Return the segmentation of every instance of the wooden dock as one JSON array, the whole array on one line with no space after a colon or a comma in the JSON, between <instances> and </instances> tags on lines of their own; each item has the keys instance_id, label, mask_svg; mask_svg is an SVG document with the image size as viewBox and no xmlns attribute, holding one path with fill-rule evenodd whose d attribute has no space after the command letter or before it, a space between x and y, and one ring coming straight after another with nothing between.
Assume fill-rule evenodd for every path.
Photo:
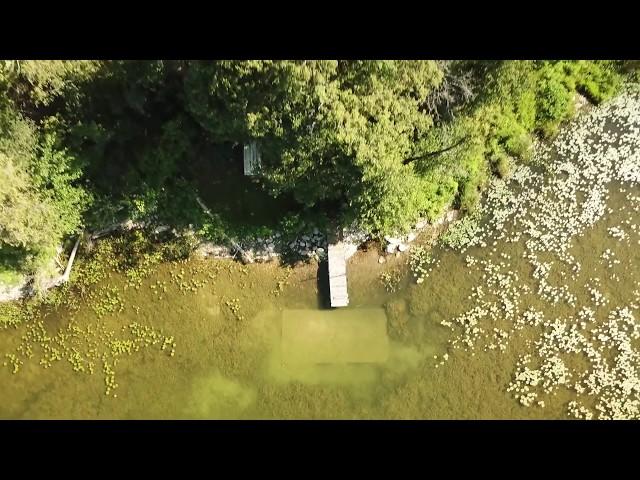
<instances>
[{"instance_id":1,"label":"wooden dock","mask_svg":"<svg viewBox=\"0 0 640 480\"><path fill-rule=\"evenodd\" d=\"M339 241L328 245L328 267L329 275L330 301L331 307L343 307L348 305L349 301L347 287L346 262L343 243Z\"/></svg>"}]
</instances>

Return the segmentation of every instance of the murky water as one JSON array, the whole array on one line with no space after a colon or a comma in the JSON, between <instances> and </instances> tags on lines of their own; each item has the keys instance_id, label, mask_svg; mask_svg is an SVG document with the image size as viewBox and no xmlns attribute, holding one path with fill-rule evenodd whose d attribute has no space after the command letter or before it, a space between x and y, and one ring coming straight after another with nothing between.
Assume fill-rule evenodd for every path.
<instances>
[{"instance_id":1,"label":"murky water","mask_svg":"<svg viewBox=\"0 0 640 480\"><path fill-rule=\"evenodd\" d=\"M517 241L493 240L500 233L517 233L520 227L510 219L502 230L488 233L485 247L474 246L462 253L441 246L433 249L434 266L423 283L417 286L409 274L406 255L379 265L377 251L361 252L350 260L348 270L352 316L341 311L350 332L331 349L331 335L340 335L340 325L334 322L324 331L318 314L313 322L296 310L321 310L317 264L287 269L271 264L242 266L229 261L198 260L160 265L135 288L127 287L125 277L115 274L93 288L103 299L108 288L114 300L95 313L96 298L80 300L78 311L63 307L41 314L42 330L27 325L0 331L0 355L14 355L20 362L16 374L11 356L0 370L0 418L567 418L567 404L578 397L592 408L597 396L579 395L569 382L540 393L532 406L525 406L508 390L524 354L534 352L534 342L551 327L540 323L517 328L517 320L529 307L549 319L574 318L585 305L594 310L594 323L605 322L610 311L637 302L640 222L638 184L608 182L608 211L571 241L569 253L580 266L579 273L556 259L554 251L539 252L537 262L555 262L546 279L551 286L565 288L575 296L574 303L550 301L538 293L540 281L531 262L525 260L527 234ZM491 282L505 274L504 292L518 307L512 319L510 307L500 307L492 318L478 323L483 333L474 337L473 348L461 348L465 330L452 321L486 301L502 302L501 287ZM381 272L397 269L402 274L397 292L387 293L379 278ZM584 354L563 354L565 368L575 375L588 367ZM373 323L386 320L386 333L367 331L367 317ZM589 289L595 288L608 302L600 306ZM611 227L624 228L625 239L612 236ZM303 334L304 350L291 341ZM636 400L640 390L630 389L629 402ZM296 316L305 326L296 331ZM630 347L640 347L635 337ZM503 339L501 332L508 332L508 342ZM480 298L477 286L485 288Z\"/></svg>"}]
</instances>

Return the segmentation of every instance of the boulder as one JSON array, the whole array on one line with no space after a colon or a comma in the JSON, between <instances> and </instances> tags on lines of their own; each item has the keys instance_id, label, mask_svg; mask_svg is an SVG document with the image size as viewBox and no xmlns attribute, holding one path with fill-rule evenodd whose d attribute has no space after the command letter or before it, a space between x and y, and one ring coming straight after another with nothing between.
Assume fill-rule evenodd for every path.
<instances>
[{"instance_id":1,"label":"boulder","mask_svg":"<svg viewBox=\"0 0 640 480\"><path fill-rule=\"evenodd\" d=\"M352 256L357 252L357 244L347 243L348 244L344 244L344 251L345 259L349 259Z\"/></svg>"},{"instance_id":2,"label":"boulder","mask_svg":"<svg viewBox=\"0 0 640 480\"><path fill-rule=\"evenodd\" d=\"M386 251L387 253L391 254L395 252L397 248L397 244L389 244L388 246L387 244Z\"/></svg>"}]
</instances>

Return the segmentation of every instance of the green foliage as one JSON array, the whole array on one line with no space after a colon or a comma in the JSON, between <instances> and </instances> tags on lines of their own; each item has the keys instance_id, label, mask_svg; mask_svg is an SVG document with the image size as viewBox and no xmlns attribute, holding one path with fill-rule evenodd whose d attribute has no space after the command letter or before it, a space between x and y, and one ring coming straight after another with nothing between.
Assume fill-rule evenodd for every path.
<instances>
[{"instance_id":1,"label":"green foliage","mask_svg":"<svg viewBox=\"0 0 640 480\"><path fill-rule=\"evenodd\" d=\"M511 163L510 157L506 153L502 153L494 158L492 166L495 174L500 178L504 179L509 176L512 168Z\"/></svg>"},{"instance_id":2,"label":"green foliage","mask_svg":"<svg viewBox=\"0 0 640 480\"><path fill-rule=\"evenodd\" d=\"M475 209L461 218L461 219L452 224L441 238L442 243L450 247L463 250L465 248L475 239L479 232L481 225L482 214L480 209Z\"/></svg>"},{"instance_id":3,"label":"green foliage","mask_svg":"<svg viewBox=\"0 0 640 480\"><path fill-rule=\"evenodd\" d=\"M480 186L475 182L469 182L464 184L461 192L459 204L460 209L464 212L469 212L474 211L477 207L480 201Z\"/></svg>"},{"instance_id":4,"label":"green foliage","mask_svg":"<svg viewBox=\"0 0 640 480\"><path fill-rule=\"evenodd\" d=\"M9 124L4 125L5 136L0 140L0 199L4 207L0 216L0 246L4 248L19 248L25 253L25 260L20 264L24 271L30 272L42 270L49 264L53 250L66 235L76 232L82 223L82 213L90 201L90 196L83 188L74 184L82 172L74 166L74 158L69 156L66 150L59 147L50 123L45 123L44 132L40 139L34 125L16 116Z\"/></svg>"},{"instance_id":5,"label":"green foliage","mask_svg":"<svg viewBox=\"0 0 640 480\"><path fill-rule=\"evenodd\" d=\"M537 92L537 126L545 136L551 136L556 132L560 122L570 117L574 112L576 92L580 92L594 103L599 103L611 97L619 90L621 83L621 76L612 62L602 61L560 61L558 62L544 62L540 68Z\"/></svg>"},{"instance_id":6,"label":"green foliage","mask_svg":"<svg viewBox=\"0 0 640 480\"><path fill-rule=\"evenodd\" d=\"M576 87L575 81L572 76L568 75L562 64L558 63L542 68L538 86L537 97L538 100L536 121L539 129L545 136L549 137L555 134L560 122L570 117L574 112L574 102Z\"/></svg>"},{"instance_id":7,"label":"green foliage","mask_svg":"<svg viewBox=\"0 0 640 480\"><path fill-rule=\"evenodd\" d=\"M328 218L341 226L354 224L378 236L404 230L420 216L434 218L455 201L465 210L473 210L490 174L507 177L513 162L528 161L534 132L552 135L573 112L576 91L599 103L615 93L621 82L620 69L634 71L632 62L584 61L483 61L453 62L411 61L63 61L4 61L0 63L0 195L4 208L0 217L0 246L20 251L20 266L4 268L15 272L49 268L52 248L88 224L93 229L127 218L153 220L181 228L190 227L216 242L232 236L267 236L277 225L292 236L311 226L328 229ZM260 143L263 169L256 182L242 177L236 146L252 139ZM195 199L195 184L213 207L215 220L204 215ZM454 98L455 106L442 116L442 105ZM459 94L468 87L474 94ZM270 218L269 209L281 213ZM263 208L252 209L251 202Z\"/></svg>"},{"instance_id":8,"label":"green foliage","mask_svg":"<svg viewBox=\"0 0 640 480\"><path fill-rule=\"evenodd\" d=\"M24 276L16 271L12 269L7 268L3 266L0 266L0 285L5 286L11 287L15 286L19 284L24 280Z\"/></svg>"},{"instance_id":9,"label":"green foliage","mask_svg":"<svg viewBox=\"0 0 640 480\"><path fill-rule=\"evenodd\" d=\"M469 113L463 128L471 138L459 152L460 165L466 165L467 175L460 175L459 204L463 210L472 211L478 203L481 191L486 182L486 172L490 171L501 178L507 177L515 161L528 162L531 156L534 131L548 137L554 135L562 121L570 118L574 111L576 93L581 92L587 95L591 101L598 102L610 97L617 91L621 78L611 62L589 61L534 62L528 61L505 61L490 65L484 79L483 92Z\"/></svg>"},{"instance_id":10,"label":"green foliage","mask_svg":"<svg viewBox=\"0 0 640 480\"><path fill-rule=\"evenodd\" d=\"M161 251L163 260L168 261L175 261L187 259L197 246L197 243L194 236L190 235L185 235L162 245Z\"/></svg>"},{"instance_id":11,"label":"green foliage","mask_svg":"<svg viewBox=\"0 0 640 480\"><path fill-rule=\"evenodd\" d=\"M100 67L100 62L96 61L76 60L23 60L15 62L13 70L17 76L18 82L25 82L24 88L34 103L48 105L59 95L66 94L67 99L71 97L70 90L78 89L79 85L92 79Z\"/></svg>"},{"instance_id":12,"label":"green foliage","mask_svg":"<svg viewBox=\"0 0 640 480\"><path fill-rule=\"evenodd\" d=\"M308 207L324 203L339 205L346 202L346 209L367 229L387 232L405 224L427 206L420 194L419 181L410 168L403 167L402 160L413 153L415 139L432 127L431 117L419 108L433 87L441 81L442 76L435 62L369 61L257 61L253 62L201 62L191 64L185 82L185 94L190 112L211 135L220 140L245 141L250 138L259 139L263 155L263 178L266 188L275 195L291 191L298 202Z\"/></svg>"},{"instance_id":13,"label":"green foliage","mask_svg":"<svg viewBox=\"0 0 640 480\"><path fill-rule=\"evenodd\" d=\"M197 233L204 238L215 243L222 243L228 241L227 226L218 215L215 220L208 218L202 222L202 224Z\"/></svg>"},{"instance_id":14,"label":"green foliage","mask_svg":"<svg viewBox=\"0 0 640 480\"><path fill-rule=\"evenodd\" d=\"M612 97L620 89L622 81L622 77L619 71L619 67L613 62L609 61L579 61L574 64L574 75L577 90L587 97L591 101L597 104L602 102Z\"/></svg>"}]
</instances>

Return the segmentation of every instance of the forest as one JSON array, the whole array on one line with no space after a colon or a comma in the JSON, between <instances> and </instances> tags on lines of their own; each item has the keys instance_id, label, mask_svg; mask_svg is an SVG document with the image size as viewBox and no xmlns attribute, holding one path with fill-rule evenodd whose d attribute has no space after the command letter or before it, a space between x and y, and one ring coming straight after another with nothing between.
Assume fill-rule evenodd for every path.
<instances>
[{"instance_id":1,"label":"forest","mask_svg":"<svg viewBox=\"0 0 640 480\"><path fill-rule=\"evenodd\" d=\"M597 104L613 96L628 78L637 78L639 61L572 60L554 61L377 61L331 60L181 61L5 60L0 62L0 284L11 285L25 276L44 277L57 267L52 260L60 251L68 252L80 232L96 231L123 220L144 221L149 228L164 224L176 230L191 228L201 237L217 242L277 231L294 233L305 227L354 226L376 237L404 232L419 216L434 219L452 204L466 212L473 211L492 176L508 177L516 164L529 163L536 139L552 139L562 122L572 117L579 99ZM242 172L242 145L256 140L262 151L262 167L256 178L246 179ZM197 198L204 197L213 215L206 215L198 205Z\"/></svg>"}]
</instances>

